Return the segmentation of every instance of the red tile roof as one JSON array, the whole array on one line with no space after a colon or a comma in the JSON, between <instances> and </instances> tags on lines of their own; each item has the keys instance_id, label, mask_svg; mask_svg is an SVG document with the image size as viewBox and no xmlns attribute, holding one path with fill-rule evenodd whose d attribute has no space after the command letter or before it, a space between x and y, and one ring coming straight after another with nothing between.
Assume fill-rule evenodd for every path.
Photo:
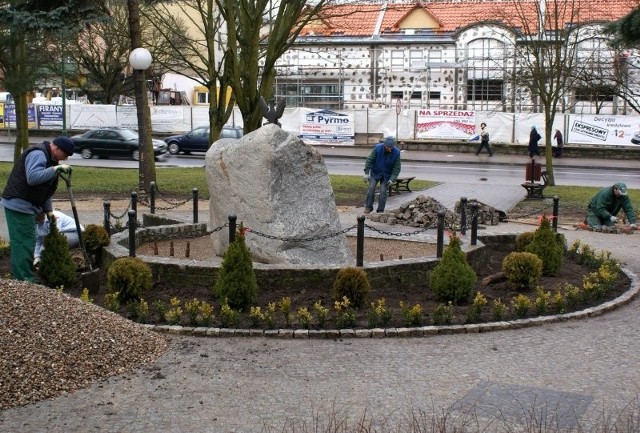
<instances>
[{"instance_id":1,"label":"red tile roof","mask_svg":"<svg viewBox=\"0 0 640 433\"><path fill-rule=\"evenodd\" d=\"M307 25L300 36L336 36L369 37L376 34L376 26L382 13L383 18L378 34L399 32L399 24L416 8L423 8L440 24L440 28L432 30L443 32L453 32L466 26L485 21L499 21L511 27L520 27L524 32L537 30L537 9L540 0L427 0L423 2L379 4L353 4L335 5L325 9L321 19ZM547 27L553 29L556 15L559 25L600 21L612 21L625 15L638 5L637 0L556 0L547 2L548 13ZM557 3L564 11L556 14L552 9Z\"/></svg>"}]
</instances>

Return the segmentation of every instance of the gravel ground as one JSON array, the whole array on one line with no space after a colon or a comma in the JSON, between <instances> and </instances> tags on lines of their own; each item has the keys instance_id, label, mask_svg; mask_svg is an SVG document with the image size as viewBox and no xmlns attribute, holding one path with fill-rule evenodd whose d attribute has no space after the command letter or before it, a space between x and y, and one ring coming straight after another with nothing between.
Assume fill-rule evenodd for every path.
<instances>
[{"instance_id":1,"label":"gravel ground","mask_svg":"<svg viewBox=\"0 0 640 433\"><path fill-rule=\"evenodd\" d=\"M98 380L134 369L154 360L167 350L167 342L163 337L117 315L90 304L48 288L30 283L0 279L0 410L47 399L85 387Z\"/></svg>"}]
</instances>

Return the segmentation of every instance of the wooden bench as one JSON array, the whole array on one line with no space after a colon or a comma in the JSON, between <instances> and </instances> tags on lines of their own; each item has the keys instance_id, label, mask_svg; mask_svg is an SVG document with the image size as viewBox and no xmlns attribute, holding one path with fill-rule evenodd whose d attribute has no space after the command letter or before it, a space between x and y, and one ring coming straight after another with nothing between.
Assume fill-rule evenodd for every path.
<instances>
[{"instance_id":1,"label":"wooden bench","mask_svg":"<svg viewBox=\"0 0 640 433\"><path fill-rule=\"evenodd\" d=\"M528 181L521 184L527 191L526 199L543 199L544 197L543 192L548 183L548 179L546 173L546 171L542 171L541 174L542 183L534 181Z\"/></svg>"},{"instance_id":2,"label":"wooden bench","mask_svg":"<svg viewBox=\"0 0 640 433\"><path fill-rule=\"evenodd\" d=\"M400 194L401 191L412 192L409 185L411 181L415 179L415 177L405 177L401 178L399 177L394 182L389 185L388 195L396 194Z\"/></svg>"}]
</instances>

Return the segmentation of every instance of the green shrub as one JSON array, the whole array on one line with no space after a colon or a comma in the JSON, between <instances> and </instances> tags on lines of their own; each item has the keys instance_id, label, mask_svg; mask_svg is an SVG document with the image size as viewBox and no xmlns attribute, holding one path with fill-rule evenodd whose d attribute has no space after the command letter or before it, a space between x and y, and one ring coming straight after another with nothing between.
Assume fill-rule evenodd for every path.
<instances>
[{"instance_id":1,"label":"green shrub","mask_svg":"<svg viewBox=\"0 0 640 433\"><path fill-rule=\"evenodd\" d=\"M243 223L240 223L235 239L224 253L222 263L218 277L213 290L215 297L221 302L225 299L231 309L245 309L249 307L256 298L258 289L251 256L250 252L245 243Z\"/></svg>"},{"instance_id":2,"label":"green shrub","mask_svg":"<svg viewBox=\"0 0 640 433\"><path fill-rule=\"evenodd\" d=\"M43 249L41 253L41 261L38 273L46 286L53 287L64 286L69 287L73 285L76 279L76 266L70 255L67 239L58 229L56 223L51 223L49 234L45 236L43 243Z\"/></svg>"},{"instance_id":3,"label":"green shrub","mask_svg":"<svg viewBox=\"0 0 640 433\"><path fill-rule=\"evenodd\" d=\"M524 232L517 235L515 243L515 251L518 252L524 252L526 247L532 242L535 232Z\"/></svg>"},{"instance_id":4,"label":"green shrub","mask_svg":"<svg viewBox=\"0 0 640 433\"><path fill-rule=\"evenodd\" d=\"M461 248L461 242L458 237L453 236L444 252L443 256L432 272L430 276L429 286L439 299L456 304L461 301L466 301L469 297L476 284L477 277L473 269L467 261L466 255Z\"/></svg>"},{"instance_id":5,"label":"green shrub","mask_svg":"<svg viewBox=\"0 0 640 433\"><path fill-rule=\"evenodd\" d=\"M531 289L539 280L542 274L543 266L543 261L535 254L527 252L512 252L505 257L502 264L502 268L507 279L515 286L517 290L523 291Z\"/></svg>"},{"instance_id":6,"label":"green shrub","mask_svg":"<svg viewBox=\"0 0 640 433\"><path fill-rule=\"evenodd\" d=\"M127 301L141 298L144 293L151 289L153 281L151 268L147 263L136 257L122 257L115 260L109 268L107 274L107 286L110 292L119 292L119 298L122 303L127 303Z\"/></svg>"},{"instance_id":7,"label":"green shrub","mask_svg":"<svg viewBox=\"0 0 640 433\"><path fill-rule=\"evenodd\" d=\"M540 226L535 232L532 242L525 248L525 251L536 254L543 262L543 275L548 276L553 276L557 274L562 264L565 251L566 245L559 243L561 242L554 232L548 219L543 216Z\"/></svg>"},{"instance_id":8,"label":"green shrub","mask_svg":"<svg viewBox=\"0 0 640 433\"><path fill-rule=\"evenodd\" d=\"M82 234L86 250L90 253L95 253L103 247L110 245L110 238L108 232L102 226L95 224L87 224Z\"/></svg>"},{"instance_id":9,"label":"green shrub","mask_svg":"<svg viewBox=\"0 0 640 433\"><path fill-rule=\"evenodd\" d=\"M523 294L520 294L512 299L512 304L516 317L520 318L524 318L528 313L531 307L532 302L528 297Z\"/></svg>"},{"instance_id":10,"label":"green shrub","mask_svg":"<svg viewBox=\"0 0 640 433\"><path fill-rule=\"evenodd\" d=\"M345 296L349 299L351 306L356 309L360 309L366 304L370 288L370 284L366 273L362 268L354 267L347 267L339 270L333 283L333 301L341 301Z\"/></svg>"}]
</instances>

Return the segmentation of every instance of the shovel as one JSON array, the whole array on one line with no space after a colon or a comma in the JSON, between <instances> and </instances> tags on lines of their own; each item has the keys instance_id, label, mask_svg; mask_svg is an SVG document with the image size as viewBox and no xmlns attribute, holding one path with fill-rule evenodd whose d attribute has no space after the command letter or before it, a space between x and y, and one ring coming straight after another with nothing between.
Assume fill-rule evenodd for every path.
<instances>
[{"instance_id":1,"label":"shovel","mask_svg":"<svg viewBox=\"0 0 640 433\"><path fill-rule=\"evenodd\" d=\"M67 188L78 235L79 245L82 251L87 268L88 267L89 271L81 273L81 278L82 288L87 288L90 294L94 294L98 292L100 287L100 268L93 269L92 263L85 246L82 236L82 232L77 210L76 208L74 194L71 185L71 171L66 175L59 173L59 177L65 181Z\"/></svg>"}]
</instances>

